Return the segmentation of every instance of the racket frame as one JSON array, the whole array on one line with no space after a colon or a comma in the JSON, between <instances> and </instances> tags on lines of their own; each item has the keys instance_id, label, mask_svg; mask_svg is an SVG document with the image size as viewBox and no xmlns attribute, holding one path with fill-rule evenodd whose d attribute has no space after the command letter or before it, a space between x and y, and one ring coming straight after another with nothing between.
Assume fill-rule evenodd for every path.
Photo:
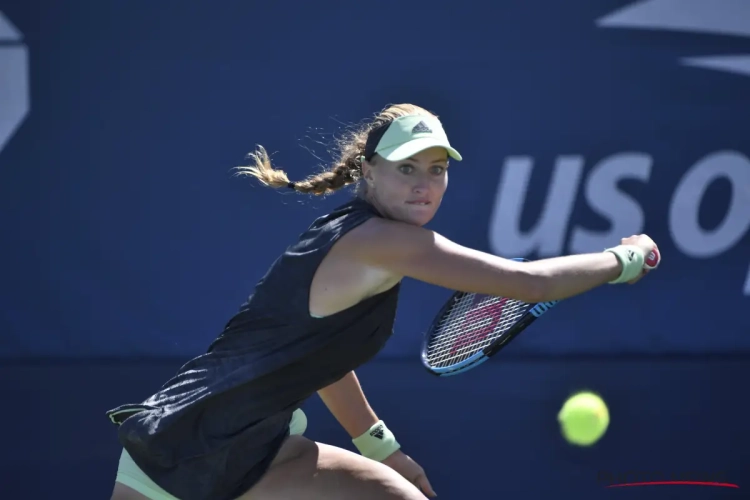
<instances>
[{"instance_id":1,"label":"racket frame","mask_svg":"<svg viewBox=\"0 0 750 500\"><path fill-rule=\"evenodd\" d=\"M443 318L449 308L453 307L456 301L472 293L462 292L455 292L445 303L433 320L425 335L421 352L421 360L424 367L434 375L442 377L456 375L467 371L483 363L496 354L511 341L540 317L556 305L559 301L550 301L536 303L501 336L486 347L463 360L453 365L442 367L432 367L427 359L427 347L433 333Z\"/></svg>"}]
</instances>

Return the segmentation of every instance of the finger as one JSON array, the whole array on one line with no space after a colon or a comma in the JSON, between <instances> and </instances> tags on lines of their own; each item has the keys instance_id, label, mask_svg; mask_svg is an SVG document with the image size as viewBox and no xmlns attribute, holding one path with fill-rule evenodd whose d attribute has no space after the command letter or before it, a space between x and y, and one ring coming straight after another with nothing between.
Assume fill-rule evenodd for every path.
<instances>
[{"instance_id":1,"label":"finger","mask_svg":"<svg viewBox=\"0 0 750 500\"><path fill-rule=\"evenodd\" d=\"M414 484L423 492L429 497L435 497L437 496L430 484L426 476L422 474L415 479Z\"/></svg>"}]
</instances>

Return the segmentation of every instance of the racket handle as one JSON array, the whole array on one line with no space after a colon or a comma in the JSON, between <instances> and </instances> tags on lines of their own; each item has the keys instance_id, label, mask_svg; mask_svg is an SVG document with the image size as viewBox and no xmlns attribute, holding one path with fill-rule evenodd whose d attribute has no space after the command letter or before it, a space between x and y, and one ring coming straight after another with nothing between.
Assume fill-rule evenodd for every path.
<instances>
[{"instance_id":1,"label":"racket handle","mask_svg":"<svg viewBox=\"0 0 750 500\"><path fill-rule=\"evenodd\" d=\"M657 247L655 247L652 252L649 253L644 262L644 268L650 270L657 268L659 264L661 259L659 251Z\"/></svg>"}]
</instances>

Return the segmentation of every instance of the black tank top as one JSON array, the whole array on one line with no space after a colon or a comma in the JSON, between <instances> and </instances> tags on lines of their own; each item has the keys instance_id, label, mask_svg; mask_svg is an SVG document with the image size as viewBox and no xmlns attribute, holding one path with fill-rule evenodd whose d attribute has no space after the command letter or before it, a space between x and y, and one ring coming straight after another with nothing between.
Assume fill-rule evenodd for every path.
<instances>
[{"instance_id":1,"label":"black tank top","mask_svg":"<svg viewBox=\"0 0 750 500\"><path fill-rule=\"evenodd\" d=\"M117 424L119 441L137 464L153 481L181 500L219 500L236 498L253 486L265 472L287 435L292 413L310 396L374 357L392 334L400 285L365 300L348 309L324 318L311 317L309 313L309 289L317 268L334 243L347 232L373 217L381 216L369 203L357 198L315 221L273 264L246 302L204 354L189 361L155 394L141 403L124 405L109 411L108 416Z\"/></svg>"}]
</instances>

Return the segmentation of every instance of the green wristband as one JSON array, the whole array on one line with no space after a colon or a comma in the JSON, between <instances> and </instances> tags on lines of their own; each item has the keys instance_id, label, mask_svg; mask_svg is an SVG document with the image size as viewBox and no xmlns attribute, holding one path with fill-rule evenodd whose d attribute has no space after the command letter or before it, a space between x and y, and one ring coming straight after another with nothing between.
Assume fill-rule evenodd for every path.
<instances>
[{"instance_id":1,"label":"green wristband","mask_svg":"<svg viewBox=\"0 0 750 500\"><path fill-rule=\"evenodd\" d=\"M396 440L394 435L386 426L384 422L380 420L372 426L364 433L360 436L351 440L362 455L376 461L381 461L388 457L396 451L400 449L400 445Z\"/></svg>"},{"instance_id":2,"label":"green wristband","mask_svg":"<svg viewBox=\"0 0 750 500\"><path fill-rule=\"evenodd\" d=\"M604 252L610 252L616 255L622 266L622 271L619 277L615 280L610 282L610 284L617 284L627 282L639 276L643 270L645 258L642 248L632 245L620 245L606 250Z\"/></svg>"}]
</instances>

